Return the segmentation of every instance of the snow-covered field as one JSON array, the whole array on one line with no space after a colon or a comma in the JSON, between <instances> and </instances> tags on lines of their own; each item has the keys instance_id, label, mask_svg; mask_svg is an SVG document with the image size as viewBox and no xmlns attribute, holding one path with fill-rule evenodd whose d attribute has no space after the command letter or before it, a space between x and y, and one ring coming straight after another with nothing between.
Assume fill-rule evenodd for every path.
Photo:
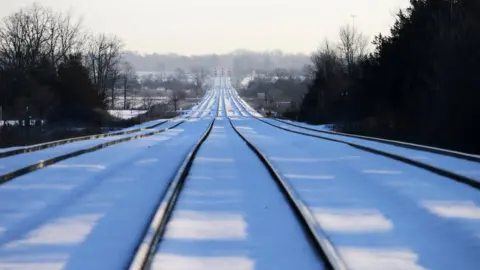
<instances>
[{"instance_id":1,"label":"snow-covered field","mask_svg":"<svg viewBox=\"0 0 480 270\"><path fill-rule=\"evenodd\" d=\"M115 117L122 119L128 119L133 118L139 115L143 114L147 112L146 110L108 110L109 114Z\"/></svg>"},{"instance_id":2,"label":"snow-covered field","mask_svg":"<svg viewBox=\"0 0 480 270\"><path fill-rule=\"evenodd\" d=\"M273 125L309 134L319 133L265 118L270 125L251 116L260 116L227 85L222 87L217 78L214 88L207 93L200 103L182 116L157 127L161 129L181 122L177 127L155 135L118 144L59 162L16 178L0 185L0 269L91 269L112 270L129 268L137 247L155 231L148 230L160 220L150 220L180 166L212 121L216 118L211 132L198 150L159 245L153 254L152 269L226 270L281 269L325 269L325 264L310 242L322 239L322 245L331 245L328 250L346 269L359 270L369 269L438 270L456 269L477 270L480 251L480 194L476 188L412 165L340 143L281 130ZM480 181L480 162L333 134L324 135L407 157ZM0 175L36 162L114 139L110 137L104 139L84 141L0 159ZM229 120L233 122L234 127L260 151L272 166L289 195L282 194L280 187L265 166L236 133ZM311 227L304 227L292 209L298 206ZM295 206L287 201L285 196L291 196ZM306 229L318 237L313 239Z\"/></svg>"},{"instance_id":3,"label":"snow-covered field","mask_svg":"<svg viewBox=\"0 0 480 270\"><path fill-rule=\"evenodd\" d=\"M147 106L151 106L157 104L165 104L169 102L170 98L166 96L150 95L152 96L140 96L136 95L138 96L127 96L127 108L132 109L139 109L143 108ZM116 109L123 109L124 107L124 101L123 97L117 97L114 102L114 105ZM111 105L111 99L107 99L107 104Z\"/></svg>"},{"instance_id":4,"label":"snow-covered field","mask_svg":"<svg viewBox=\"0 0 480 270\"><path fill-rule=\"evenodd\" d=\"M0 127L6 125L12 126L16 126L24 124L25 122L21 120L0 120ZM45 122L42 120L30 120L30 125L37 125L42 124Z\"/></svg>"}]
</instances>

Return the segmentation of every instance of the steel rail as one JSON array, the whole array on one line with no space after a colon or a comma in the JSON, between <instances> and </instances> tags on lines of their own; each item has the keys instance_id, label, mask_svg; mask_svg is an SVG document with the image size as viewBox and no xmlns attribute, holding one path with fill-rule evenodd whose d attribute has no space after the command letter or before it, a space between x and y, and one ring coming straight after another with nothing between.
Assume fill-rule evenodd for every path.
<instances>
[{"instance_id":1,"label":"steel rail","mask_svg":"<svg viewBox=\"0 0 480 270\"><path fill-rule=\"evenodd\" d=\"M158 134L177 127L185 122L187 120L184 120L174 125L160 130L158 130L147 133L131 136L114 140L107 142L91 147L78 150L68 153L64 154L45 160L40 161L35 163L2 175L0 175L0 184L10 181L15 178L35 171L45 167L59 162L70 158L79 156L84 154L93 152L104 148L110 146L118 144L124 142L132 140L146 137Z\"/></svg>"},{"instance_id":2,"label":"steel rail","mask_svg":"<svg viewBox=\"0 0 480 270\"><path fill-rule=\"evenodd\" d=\"M281 176L268 159L257 147L236 128L230 118L229 119L230 124L234 130L240 137L257 156L269 172L287 200L292 209L295 213L303 228L305 233L323 261L327 269L340 270L347 270L348 268L338 252L333 245L322 228L316 221L313 215L309 209L286 180Z\"/></svg>"},{"instance_id":3,"label":"steel rail","mask_svg":"<svg viewBox=\"0 0 480 270\"><path fill-rule=\"evenodd\" d=\"M131 261L129 268L130 270L149 269L154 257L157 247L160 242L169 220L172 214L179 195L183 187L189 171L192 165L196 155L202 144L206 139L210 133L215 122L215 117L209 125L207 129L193 147L180 166L176 174L170 183L165 193L161 198L156 208L155 212L151 216L149 225L146 229L142 240L137 247L135 253L130 261Z\"/></svg>"}]
</instances>

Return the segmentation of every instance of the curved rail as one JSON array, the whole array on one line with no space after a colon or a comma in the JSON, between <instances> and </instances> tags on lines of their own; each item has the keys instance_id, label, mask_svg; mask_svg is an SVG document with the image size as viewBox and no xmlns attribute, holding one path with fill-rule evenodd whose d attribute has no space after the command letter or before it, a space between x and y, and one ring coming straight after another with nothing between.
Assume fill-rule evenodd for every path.
<instances>
[{"instance_id":1,"label":"curved rail","mask_svg":"<svg viewBox=\"0 0 480 270\"><path fill-rule=\"evenodd\" d=\"M305 204L299 197L287 181L283 179L270 162L265 155L261 153L259 149L254 146L246 137L241 134L229 118L230 124L234 130L248 146L258 157L274 179L285 197L299 219L306 234L310 239L312 243L323 260L327 269L340 270L346 270L348 269L345 263L328 238L325 233L315 220L314 216Z\"/></svg>"},{"instance_id":2,"label":"curved rail","mask_svg":"<svg viewBox=\"0 0 480 270\"><path fill-rule=\"evenodd\" d=\"M261 118L253 116L247 109L247 112L251 117L276 128L293 133L316 138L328 140L349 145L358 149L390 158L415 166L454 180L460 183L468 185L477 189L480 189L480 181L444 169L402 156L355 143L346 141L344 140L306 133L299 131L290 129L273 124ZM471 161L480 161L478 157L471 155L440 149L425 147L431 151L429 152L437 151L437 153L455 157L459 157ZM345 135L333 132L319 131L321 132L333 135ZM429 151L419 146L415 150L422 150ZM397 146L403 146L403 143L397 142ZM417 147L410 144L409 148ZM351 135L347 137L355 137L358 135ZM447 155L444 151L449 152ZM278 121L283 123L285 121ZM383 140L382 138L377 140ZM318 131L320 130L313 130Z\"/></svg>"},{"instance_id":3,"label":"curved rail","mask_svg":"<svg viewBox=\"0 0 480 270\"><path fill-rule=\"evenodd\" d=\"M346 144L361 150L391 158L414 166L424 169L442 176L447 177L461 183L466 184L477 189L480 189L480 182L476 180L453 172L431 165L395 154L380 150L370 147L364 146L359 144L338 139L330 138L319 135L310 134L295 130L292 130L284 127L278 126L262 119L254 117L255 119L279 129L293 133L302 135L331 141Z\"/></svg>"},{"instance_id":4,"label":"curved rail","mask_svg":"<svg viewBox=\"0 0 480 270\"><path fill-rule=\"evenodd\" d=\"M154 214L152 215L150 223L144 234L144 237L136 250L129 267L130 270L147 269L150 267L155 252L165 230L174 208L176 202L185 182L187 176L197 152L212 130L216 118L214 118L204 133L191 150L178 170L175 176L169 185L166 192L162 197Z\"/></svg>"},{"instance_id":5,"label":"curved rail","mask_svg":"<svg viewBox=\"0 0 480 270\"><path fill-rule=\"evenodd\" d=\"M102 149L109 146L132 140L150 136L158 134L177 127L186 121L182 121L172 126L160 130L154 131L147 133L132 136L106 142L92 147L79 150L75 151L38 162L16 170L2 175L0 175L0 185L15 178L37 170L64 160L70 158Z\"/></svg>"},{"instance_id":6,"label":"curved rail","mask_svg":"<svg viewBox=\"0 0 480 270\"><path fill-rule=\"evenodd\" d=\"M378 138L345 133L320 130L303 126L287 121L280 119L272 119L285 124L308 130L316 132L334 135L339 135L354 138L361 139L398 146L411 149L425 151L433 153L445 155L477 162L480 162L480 156L444 149L433 147L426 146L398 141Z\"/></svg>"},{"instance_id":7,"label":"curved rail","mask_svg":"<svg viewBox=\"0 0 480 270\"><path fill-rule=\"evenodd\" d=\"M112 136L125 135L138 132L149 129L157 127L169 121L163 121L148 127L122 131L109 133L84 136L65 139L44 143L32 146L28 146L4 152L0 152L0 158L3 158L19 154L28 153L37 151L70 143L79 141L96 139L108 137Z\"/></svg>"}]
</instances>

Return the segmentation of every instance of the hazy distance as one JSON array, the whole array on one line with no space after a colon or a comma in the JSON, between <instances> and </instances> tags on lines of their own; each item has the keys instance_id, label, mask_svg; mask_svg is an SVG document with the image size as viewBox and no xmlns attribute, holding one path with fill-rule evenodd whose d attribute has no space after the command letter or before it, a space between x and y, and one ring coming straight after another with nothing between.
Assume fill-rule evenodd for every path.
<instances>
[{"instance_id":1,"label":"hazy distance","mask_svg":"<svg viewBox=\"0 0 480 270\"><path fill-rule=\"evenodd\" d=\"M396 11L407 6L409 0L298 0L294 1L278 0L244 0L240 1L220 0L176 0L172 1L162 0L138 0L134 1L118 0L0 0L0 17L6 16L35 2L59 11L71 11L77 16L82 17L85 26L95 31L116 34L126 42L126 49L143 53L175 53L188 55L209 54L214 53L221 54L230 52L240 48L256 51L261 51L278 49L290 53L309 53L315 50L325 38L337 40L339 27L354 21L356 27L370 38L379 33L386 33L393 22Z\"/></svg>"}]
</instances>

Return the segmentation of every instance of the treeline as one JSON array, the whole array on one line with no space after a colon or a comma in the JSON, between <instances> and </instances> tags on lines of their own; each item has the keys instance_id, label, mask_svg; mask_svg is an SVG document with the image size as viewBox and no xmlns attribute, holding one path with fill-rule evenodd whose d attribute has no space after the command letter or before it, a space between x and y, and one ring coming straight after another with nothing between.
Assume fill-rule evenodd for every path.
<instances>
[{"instance_id":1,"label":"treeline","mask_svg":"<svg viewBox=\"0 0 480 270\"><path fill-rule=\"evenodd\" d=\"M299 115L301 120L316 124L329 123L337 123L336 128L344 131L403 140L471 152L480 153L480 128L477 123L480 116L480 78L479 74L480 52L480 0L411 0L411 6L396 15L396 21L389 36L378 35L374 40L374 52L368 55L364 54L365 38L355 29L348 27L342 28L339 44L327 44L312 56L312 65L309 69L312 79L309 89L303 100Z\"/></svg>"},{"instance_id":2,"label":"treeline","mask_svg":"<svg viewBox=\"0 0 480 270\"><path fill-rule=\"evenodd\" d=\"M51 122L72 123L82 123L99 121L107 115L104 111L108 104L108 97L113 95L115 86L121 85L126 93L129 89L130 81L135 79L135 73L131 65L123 59L123 42L115 35L95 34L83 28L81 22L68 13L58 13L37 4L34 4L2 19L0 23L0 105L3 110L3 119L13 119L17 120L40 119Z\"/></svg>"},{"instance_id":3,"label":"treeline","mask_svg":"<svg viewBox=\"0 0 480 270\"><path fill-rule=\"evenodd\" d=\"M291 54L285 53L279 50L263 52L254 52L246 50L237 50L229 54L220 54L186 56L175 54L147 54L143 55L133 52L126 53L126 59L132 63L138 70L147 71L153 71L164 72L173 71L178 68L188 71L199 67L203 67L212 71L215 68L225 68L225 72L229 67L235 77L242 77L252 72L252 70L256 70L262 73L272 71L277 67L282 67L291 70L301 70L304 65L308 63L308 56L303 54Z\"/></svg>"},{"instance_id":4,"label":"treeline","mask_svg":"<svg viewBox=\"0 0 480 270\"><path fill-rule=\"evenodd\" d=\"M289 114L292 119L296 117L295 111L299 106L305 93L308 89L308 81L301 75L301 71L293 71L282 68L277 68L272 71L258 75L254 78L245 86L239 89L242 96L250 99L254 104L257 109L262 109L267 112L274 111L281 114Z\"/></svg>"},{"instance_id":5,"label":"treeline","mask_svg":"<svg viewBox=\"0 0 480 270\"><path fill-rule=\"evenodd\" d=\"M197 67L191 69L189 73L184 70L180 68L177 68L172 72L168 75L164 76L166 74L157 74L155 75L151 74L145 75L141 77L141 84L143 88L150 89L165 88L174 91L178 91L193 90L196 97L201 97L204 93L204 89L207 79L207 77L213 75L206 69L202 67Z\"/></svg>"}]
</instances>

